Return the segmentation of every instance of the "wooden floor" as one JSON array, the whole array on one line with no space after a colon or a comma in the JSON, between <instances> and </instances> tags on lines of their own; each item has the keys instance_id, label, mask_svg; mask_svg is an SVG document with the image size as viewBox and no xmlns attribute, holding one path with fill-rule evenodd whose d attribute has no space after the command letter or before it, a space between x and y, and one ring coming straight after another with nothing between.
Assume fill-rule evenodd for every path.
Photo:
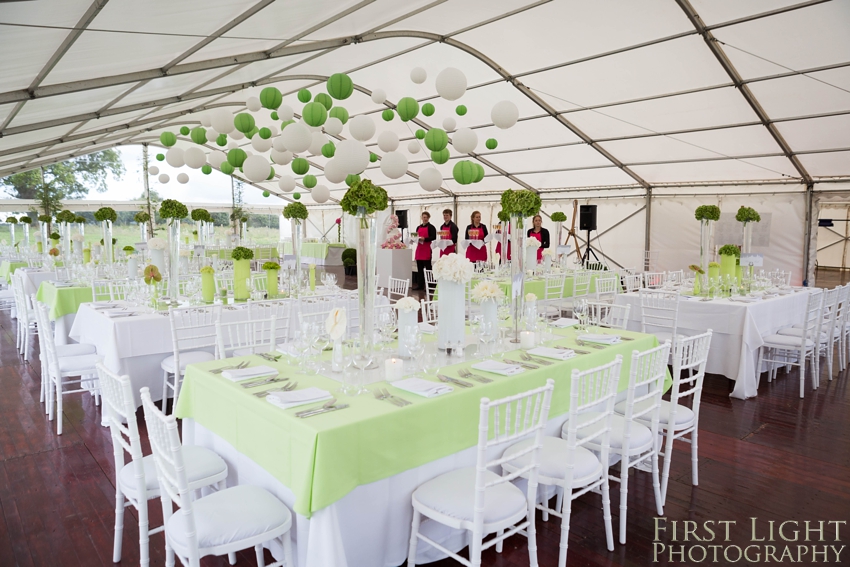
<instances>
[{"instance_id":1,"label":"wooden floor","mask_svg":"<svg viewBox=\"0 0 850 567\"><path fill-rule=\"evenodd\" d=\"M850 509L850 395L847 376L837 374L828 382L825 371L819 391L807 391L805 400L799 400L796 370L769 385L763 379L757 399L742 401L728 398L733 383L720 376L708 376L703 396L699 440L699 487L692 487L688 446L676 447L665 516L670 520L736 520L729 544L750 545L749 518L757 517L760 522L792 520L847 520ZM0 567L23 566L44 567L111 565L114 513L114 469L109 431L100 426L100 408L95 407L90 396L77 394L65 397L64 434L57 438L40 405L37 352L31 352L29 365L15 352L15 323L6 312L0 313ZM568 566L644 566L653 562L654 507L649 474L636 472L629 484L628 544L606 551L599 495L586 495L574 504L570 533ZM561 524L556 518L544 523L538 518L538 554L541 567L556 567ZM528 566L526 540L518 535L507 542L503 553L485 552L484 566ZM123 566L139 565L135 511L130 508L125 519ZM151 566L164 565L163 535L151 539ZM618 486L612 484L612 508L616 536L619 500ZM253 553L241 553L237 565L255 565ZM202 566L225 566L227 560L207 557ZM151 505L152 525L160 521L159 505ZM692 563L659 558L659 565L683 565ZM432 566L458 565L452 561L440 561ZM658 541L670 543L670 530ZM737 565L765 564L740 560Z\"/></svg>"}]
</instances>

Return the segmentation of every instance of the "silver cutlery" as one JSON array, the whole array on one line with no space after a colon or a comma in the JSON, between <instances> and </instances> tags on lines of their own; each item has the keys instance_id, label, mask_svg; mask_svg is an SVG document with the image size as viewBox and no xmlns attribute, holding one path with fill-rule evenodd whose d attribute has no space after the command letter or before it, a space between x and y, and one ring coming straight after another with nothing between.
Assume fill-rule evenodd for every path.
<instances>
[{"instance_id":1,"label":"silver cutlery","mask_svg":"<svg viewBox=\"0 0 850 567\"><path fill-rule=\"evenodd\" d=\"M457 379L449 377L444 375L438 374L437 376L440 381L446 383L451 383L464 388L469 388L473 387L473 384Z\"/></svg>"},{"instance_id":2,"label":"silver cutlery","mask_svg":"<svg viewBox=\"0 0 850 567\"><path fill-rule=\"evenodd\" d=\"M301 417L302 415L311 413L317 411L334 407L337 401L335 397L329 400L321 406L309 409L296 412L295 416Z\"/></svg>"},{"instance_id":3,"label":"silver cutlery","mask_svg":"<svg viewBox=\"0 0 850 567\"><path fill-rule=\"evenodd\" d=\"M389 390L376 388L373 392L373 394L377 400L384 400L394 404L399 407L403 407L410 404L408 401L390 394Z\"/></svg>"},{"instance_id":4,"label":"silver cutlery","mask_svg":"<svg viewBox=\"0 0 850 567\"><path fill-rule=\"evenodd\" d=\"M226 370L235 370L242 369L248 366L249 362L245 360L244 362L234 365L222 367L210 370L209 372L215 374L220 374Z\"/></svg>"},{"instance_id":5,"label":"silver cutlery","mask_svg":"<svg viewBox=\"0 0 850 567\"><path fill-rule=\"evenodd\" d=\"M287 385L279 389L269 390L261 392L254 393L253 395L260 398L263 398L267 396L272 393L288 391L292 391L298 386L298 382L294 382Z\"/></svg>"},{"instance_id":6,"label":"silver cutlery","mask_svg":"<svg viewBox=\"0 0 850 567\"><path fill-rule=\"evenodd\" d=\"M560 350L568 350L572 351L577 354L581 354L583 355L590 354L590 352L588 351L573 348L564 346L554 346L553 348Z\"/></svg>"},{"instance_id":7,"label":"silver cutlery","mask_svg":"<svg viewBox=\"0 0 850 567\"><path fill-rule=\"evenodd\" d=\"M382 391L383 394L393 400L397 400L401 404L400 407L406 406L407 405L411 405L412 403L405 399L398 396L392 394L385 388L383 388Z\"/></svg>"},{"instance_id":8,"label":"silver cutlery","mask_svg":"<svg viewBox=\"0 0 850 567\"><path fill-rule=\"evenodd\" d=\"M482 383L490 383L494 380L472 373L466 369L461 369L457 371L461 377L466 378L470 378Z\"/></svg>"},{"instance_id":9,"label":"silver cutlery","mask_svg":"<svg viewBox=\"0 0 850 567\"><path fill-rule=\"evenodd\" d=\"M529 362L542 365L544 366L548 366L552 364L552 362L531 356L524 352L520 354L520 355L523 360Z\"/></svg>"},{"instance_id":10,"label":"silver cutlery","mask_svg":"<svg viewBox=\"0 0 850 567\"><path fill-rule=\"evenodd\" d=\"M286 381L290 378L271 377L261 379L243 383L239 384L244 388L251 388L269 384Z\"/></svg>"},{"instance_id":11,"label":"silver cutlery","mask_svg":"<svg viewBox=\"0 0 850 567\"><path fill-rule=\"evenodd\" d=\"M517 365L523 368L530 370L539 369L539 366L531 364L524 362L516 361L508 359L504 359L505 362L510 364Z\"/></svg>"},{"instance_id":12,"label":"silver cutlery","mask_svg":"<svg viewBox=\"0 0 850 567\"><path fill-rule=\"evenodd\" d=\"M276 356L269 353L254 353L258 356L268 361L273 362L278 362L282 355L278 355Z\"/></svg>"},{"instance_id":13,"label":"silver cutlery","mask_svg":"<svg viewBox=\"0 0 850 567\"><path fill-rule=\"evenodd\" d=\"M343 404L321 409L312 412L300 415L296 414L298 418L306 418L318 415L332 412L348 408L350 406L347 404Z\"/></svg>"},{"instance_id":14,"label":"silver cutlery","mask_svg":"<svg viewBox=\"0 0 850 567\"><path fill-rule=\"evenodd\" d=\"M584 346L592 348L599 350L599 349L603 349L606 348L602 345L587 342L577 338L576 343L580 346Z\"/></svg>"}]
</instances>

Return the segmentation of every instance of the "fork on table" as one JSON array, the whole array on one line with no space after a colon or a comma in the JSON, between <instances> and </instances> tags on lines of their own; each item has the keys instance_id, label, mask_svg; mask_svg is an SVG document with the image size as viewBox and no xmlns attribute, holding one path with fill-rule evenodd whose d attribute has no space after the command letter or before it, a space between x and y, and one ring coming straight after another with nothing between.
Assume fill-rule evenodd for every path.
<instances>
[{"instance_id":1,"label":"fork on table","mask_svg":"<svg viewBox=\"0 0 850 567\"><path fill-rule=\"evenodd\" d=\"M220 374L226 370L236 370L245 368L249 365L249 361L244 361L236 365L227 366L213 369L208 372L215 374Z\"/></svg>"},{"instance_id":2,"label":"fork on table","mask_svg":"<svg viewBox=\"0 0 850 567\"><path fill-rule=\"evenodd\" d=\"M297 388L298 384L297 382L293 382L282 387L282 388L260 392L254 393L253 395L259 398L263 398L274 392L278 392L291 391Z\"/></svg>"},{"instance_id":3,"label":"fork on table","mask_svg":"<svg viewBox=\"0 0 850 567\"><path fill-rule=\"evenodd\" d=\"M464 378L470 378L482 383L490 383L494 380L470 372L468 369L459 369L458 372L459 375Z\"/></svg>"}]
</instances>

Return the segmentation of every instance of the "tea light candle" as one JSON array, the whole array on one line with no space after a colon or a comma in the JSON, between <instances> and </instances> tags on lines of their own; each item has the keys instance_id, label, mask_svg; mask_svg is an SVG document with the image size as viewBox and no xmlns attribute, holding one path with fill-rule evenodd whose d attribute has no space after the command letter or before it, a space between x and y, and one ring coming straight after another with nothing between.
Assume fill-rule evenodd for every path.
<instances>
[{"instance_id":1,"label":"tea light candle","mask_svg":"<svg viewBox=\"0 0 850 567\"><path fill-rule=\"evenodd\" d=\"M520 344L522 349L530 349L535 347L535 341L534 332L530 331L522 331L520 334Z\"/></svg>"},{"instance_id":2,"label":"tea light candle","mask_svg":"<svg viewBox=\"0 0 850 567\"><path fill-rule=\"evenodd\" d=\"M386 380L390 382L402 379L403 377L403 359L392 357L385 361L385 368Z\"/></svg>"}]
</instances>

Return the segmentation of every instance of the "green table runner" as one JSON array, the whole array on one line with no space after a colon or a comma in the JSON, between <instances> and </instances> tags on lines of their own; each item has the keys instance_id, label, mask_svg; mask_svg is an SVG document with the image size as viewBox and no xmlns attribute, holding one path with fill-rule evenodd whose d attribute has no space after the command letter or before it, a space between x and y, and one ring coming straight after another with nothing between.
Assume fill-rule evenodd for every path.
<instances>
[{"instance_id":1,"label":"green table runner","mask_svg":"<svg viewBox=\"0 0 850 567\"><path fill-rule=\"evenodd\" d=\"M12 275L18 268L27 267L29 263L23 262L17 262L3 261L0 265L0 275L7 283L7 284L11 283Z\"/></svg>"},{"instance_id":2,"label":"green table runner","mask_svg":"<svg viewBox=\"0 0 850 567\"><path fill-rule=\"evenodd\" d=\"M526 278L524 285L525 293L534 293L538 299L545 299L545 278L532 277L534 278ZM573 297L574 280L574 276L567 276L564 282L563 297ZM511 297L511 283L509 278L500 278L495 280L507 297ZM595 293L595 282L599 275L592 275L588 293L590 294ZM470 285L473 289L481 280L474 277ZM439 283L433 298L437 298Z\"/></svg>"},{"instance_id":3,"label":"green table runner","mask_svg":"<svg viewBox=\"0 0 850 567\"><path fill-rule=\"evenodd\" d=\"M557 381L549 416L554 417L568 412L571 369L586 369L609 362L618 353L625 358L618 390L627 389L631 351L646 350L657 345L656 336L630 332L621 333L635 339L598 350L586 348L591 353L509 377L489 375L494 381L488 384L475 383L470 389L457 388L450 393L430 400L390 387L391 392L411 401L412 405L401 408L367 395L341 398L350 408L306 419L293 417L296 412L319 405L314 404L283 410L251 394L274 387L247 389L206 371L225 364L220 361L189 365L176 408L176 416L191 419L223 438L270 473L296 495L294 510L305 517L339 500L356 487L383 479L476 445L480 398L498 399L544 385L548 377ZM244 359L278 368L283 376L295 377L301 388L316 386L335 393L341 383L323 376L296 375L295 370L285 363L271 363L258 357L237 357L225 363L232 364ZM574 346L575 331L562 330L557 345ZM468 368L477 361L471 360L440 370L445 374L457 377L459 368ZM518 352L510 358L518 359Z\"/></svg>"},{"instance_id":4,"label":"green table runner","mask_svg":"<svg viewBox=\"0 0 850 567\"><path fill-rule=\"evenodd\" d=\"M92 291L91 287L55 287L51 282L45 281L40 284L36 297L38 301L45 303L50 307L49 317L52 321L69 314L76 314L80 305L84 303L93 301Z\"/></svg>"}]
</instances>

